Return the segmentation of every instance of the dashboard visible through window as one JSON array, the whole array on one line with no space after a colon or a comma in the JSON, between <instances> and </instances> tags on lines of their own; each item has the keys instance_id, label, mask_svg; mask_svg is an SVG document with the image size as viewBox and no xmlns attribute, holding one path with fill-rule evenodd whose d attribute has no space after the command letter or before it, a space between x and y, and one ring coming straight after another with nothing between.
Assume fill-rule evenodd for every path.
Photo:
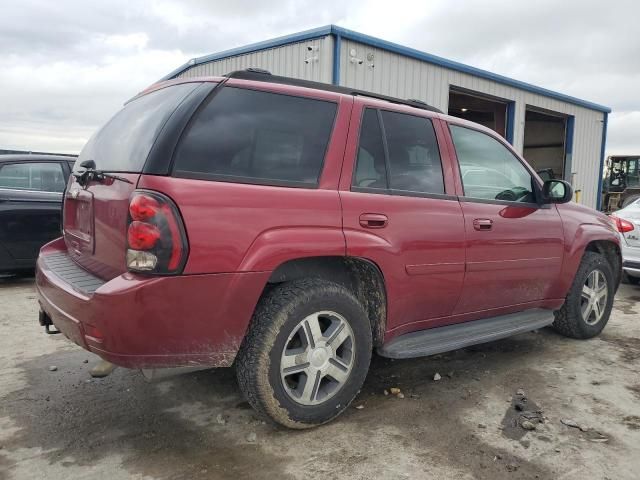
<instances>
[{"instance_id":1,"label":"dashboard visible through window","mask_svg":"<svg viewBox=\"0 0 640 480\"><path fill-rule=\"evenodd\" d=\"M450 130L458 159L465 197L489 200L495 200L531 203L535 202L535 195L533 191L533 178L520 161L507 148L494 138L484 133L471 129L450 124Z\"/></svg>"}]
</instances>

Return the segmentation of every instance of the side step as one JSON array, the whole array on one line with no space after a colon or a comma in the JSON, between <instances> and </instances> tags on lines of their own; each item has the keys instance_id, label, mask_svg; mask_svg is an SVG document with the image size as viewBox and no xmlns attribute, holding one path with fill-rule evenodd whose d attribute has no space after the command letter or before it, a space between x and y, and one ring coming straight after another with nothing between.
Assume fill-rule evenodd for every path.
<instances>
[{"instance_id":1,"label":"side step","mask_svg":"<svg viewBox=\"0 0 640 480\"><path fill-rule=\"evenodd\" d=\"M377 350L381 356L398 359L427 356L454 350L477 344L485 343L548 326L554 321L553 311L545 309L532 309L521 312L446 326L408 333L395 338Z\"/></svg>"}]
</instances>

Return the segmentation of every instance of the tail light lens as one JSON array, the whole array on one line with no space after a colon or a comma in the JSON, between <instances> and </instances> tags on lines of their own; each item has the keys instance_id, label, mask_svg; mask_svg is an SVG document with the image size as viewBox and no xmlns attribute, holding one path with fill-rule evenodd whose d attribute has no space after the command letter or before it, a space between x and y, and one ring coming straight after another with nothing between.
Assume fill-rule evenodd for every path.
<instances>
[{"instance_id":1,"label":"tail light lens","mask_svg":"<svg viewBox=\"0 0 640 480\"><path fill-rule=\"evenodd\" d=\"M634 230L634 225L630 222L615 215L610 215L610 218L613 222L619 232L624 233Z\"/></svg>"},{"instance_id":2,"label":"tail light lens","mask_svg":"<svg viewBox=\"0 0 640 480\"><path fill-rule=\"evenodd\" d=\"M131 197L129 207L129 216L127 236L127 251L126 256L127 268L132 271L145 272L159 274L180 274L184 266L188 253L188 246L184 226L179 211L171 199L160 193L143 190L135 190Z\"/></svg>"}]
</instances>

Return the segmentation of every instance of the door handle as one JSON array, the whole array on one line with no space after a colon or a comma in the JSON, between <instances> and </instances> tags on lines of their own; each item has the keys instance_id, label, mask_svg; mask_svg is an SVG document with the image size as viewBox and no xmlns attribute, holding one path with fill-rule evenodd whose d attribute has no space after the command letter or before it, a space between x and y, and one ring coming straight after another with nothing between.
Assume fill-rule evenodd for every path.
<instances>
[{"instance_id":1,"label":"door handle","mask_svg":"<svg viewBox=\"0 0 640 480\"><path fill-rule=\"evenodd\" d=\"M359 220L360 225L365 228L375 229L376 228L383 228L387 226L388 222L388 218L385 214L369 213L365 213L360 215Z\"/></svg>"},{"instance_id":2,"label":"door handle","mask_svg":"<svg viewBox=\"0 0 640 480\"><path fill-rule=\"evenodd\" d=\"M478 230L479 231L487 231L492 229L493 221L490 219L474 219L473 222L474 229Z\"/></svg>"}]
</instances>

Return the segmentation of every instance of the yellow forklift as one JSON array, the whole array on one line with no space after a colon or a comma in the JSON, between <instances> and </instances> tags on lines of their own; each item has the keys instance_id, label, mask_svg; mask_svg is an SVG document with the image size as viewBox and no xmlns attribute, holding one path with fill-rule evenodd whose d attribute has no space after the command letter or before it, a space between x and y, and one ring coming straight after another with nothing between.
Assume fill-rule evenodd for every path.
<instances>
[{"instance_id":1,"label":"yellow forklift","mask_svg":"<svg viewBox=\"0 0 640 480\"><path fill-rule=\"evenodd\" d=\"M640 155L630 156L611 156L607 158L606 165L606 171L603 181L602 190L603 196L602 210L606 213L610 213L625 207L640 197Z\"/></svg>"}]
</instances>

